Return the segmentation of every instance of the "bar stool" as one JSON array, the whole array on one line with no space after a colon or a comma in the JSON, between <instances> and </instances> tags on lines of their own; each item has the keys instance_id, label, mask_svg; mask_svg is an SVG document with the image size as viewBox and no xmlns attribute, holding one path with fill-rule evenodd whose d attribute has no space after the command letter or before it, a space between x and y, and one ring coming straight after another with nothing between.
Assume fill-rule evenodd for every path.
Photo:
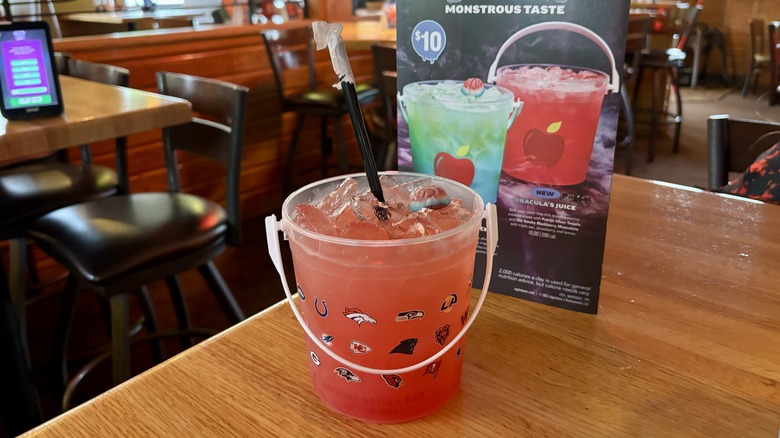
<instances>
[{"instance_id":1,"label":"bar stool","mask_svg":"<svg viewBox=\"0 0 780 438\"><path fill-rule=\"evenodd\" d=\"M764 33L767 29L762 19L749 19L750 39L750 64L743 84L742 95L743 97L747 96L749 87L753 93L760 73L766 70L770 62L770 55L764 52L766 51Z\"/></svg>"},{"instance_id":2,"label":"bar stool","mask_svg":"<svg viewBox=\"0 0 780 438\"><path fill-rule=\"evenodd\" d=\"M629 19L626 40L625 58L623 74L620 91L621 99L621 105L626 127L626 135L620 143L620 144L626 147L625 174L630 175L635 142L636 136L635 131L634 112L628 94L627 85L636 81L636 75L638 70L642 51L646 48L647 38L652 22L652 18L648 16L643 18Z\"/></svg>"},{"instance_id":3,"label":"bar stool","mask_svg":"<svg viewBox=\"0 0 780 438\"><path fill-rule=\"evenodd\" d=\"M116 139L116 171L107 167L93 164L90 145L81 145L81 163L66 162L67 154L54 154L31 161L9 164L0 171L0 240L9 240L9 289L25 347L26 349L26 308L25 265L34 266L34 261L28 252L28 245L25 235L26 228L38 217L62 207L81 202L110 196L127 191L128 186L126 168L126 137ZM129 79L129 70L111 65L72 60L64 53L55 58L59 70L71 76L119 86L127 86Z\"/></svg>"},{"instance_id":4,"label":"bar stool","mask_svg":"<svg viewBox=\"0 0 780 438\"><path fill-rule=\"evenodd\" d=\"M728 68L727 56L727 44L726 37L720 29L714 28L709 28L704 31L703 37L704 39L704 44L702 50L702 67L701 76L706 77L709 58L712 51L716 49L720 52L721 66L721 79L723 86L727 87L731 85L731 81Z\"/></svg>"},{"instance_id":5,"label":"bar stool","mask_svg":"<svg viewBox=\"0 0 780 438\"><path fill-rule=\"evenodd\" d=\"M332 150L332 142L327 133L329 119L335 120L335 129L341 170L346 172L348 167L346 146L343 133L342 118L349 113L343 93L330 86L318 87L315 72L315 63L312 36L309 26L300 28L271 30L261 33L270 61L276 83L281 112L294 112L297 119L287 153L283 179L284 193L289 193L292 187L291 176L293 159L298 140L307 116L319 117L321 121L320 155L320 170L323 177L327 176L328 170L327 159ZM361 106L375 101L379 94L379 90L367 84L356 84L358 102ZM284 80L285 72L307 75L307 80L303 86L295 90L286 89Z\"/></svg>"},{"instance_id":6,"label":"bar stool","mask_svg":"<svg viewBox=\"0 0 780 438\"><path fill-rule=\"evenodd\" d=\"M198 269L232 324L244 320L244 315L212 260L223 252L227 245L238 245L240 241L239 181L244 131L247 88L225 82L176 73L157 72L157 80L159 93L189 100L197 116L190 123L163 129L163 139L170 192L126 194L68 206L42 216L29 227L28 233L43 251L68 269L69 273L57 328L60 338L56 345L55 358L65 358L70 325L77 296L81 288L92 289L109 302L112 328L111 343L112 374L115 385L130 377L128 295L157 280L165 279L174 302L180 329L186 332L190 324L176 275L184 271ZM181 192L176 151L187 151L217 162L226 168L225 189L226 208L211 200ZM63 377L67 376L67 360L62 360Z\"/></svg>"},{"instance_id":7,"label":"bar stool","mask_svg":"<svg viewBox=\"0 0 780 438\"><path fill-rule=\"evenodd\" d=\"M780 140L780 123L762 120L743 119L731 117L727 115L713 115L707 119L708 171L708 189L716 191L729 182L729 172L742 172L750 166L758 156L771 147Z\"/></svg>"},{"instance_id":8,"label":"bar stool","mask_svg":"<svg viewBox=\"0 0 780 438\"><path fill-rule=\"evenodd\" d=\"M679 142L682 117L682 103L679 88L680 69L685 65L686 55L685 49L688 38L696 23L696 19L701 8L701 0L695 5L677 4L669 14L663 25L662 31L672 33L673 47L664 50L646 49L642 50L633 92L632 105L637 113L637 99L645 70L650 70L652 74L652 101L649 109L642 109L650 112L650 121L644 120L636 123L649 124L649 135L647 161L653 162L655 142L659 124L674 124L673 152L677 153L679 149ZM675 97L675 112L669 112L666 108L666 88L671 89ZM661 84L662 76L666 76L665 84Z\"/></svg>"}]
</instances>

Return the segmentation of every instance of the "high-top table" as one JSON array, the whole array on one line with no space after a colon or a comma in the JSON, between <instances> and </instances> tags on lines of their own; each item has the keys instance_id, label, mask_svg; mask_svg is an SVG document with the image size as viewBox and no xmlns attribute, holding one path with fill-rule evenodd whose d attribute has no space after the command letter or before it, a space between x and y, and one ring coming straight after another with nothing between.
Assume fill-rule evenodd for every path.
<instances>
[{"instance_id":1,"label":"high-top table","mask_svg":"<svg viewBox=\"0 0 780 438\"><path fill-rule=\"evenodd\" d=\"M454 397L442 410L414 422L389 425L366 424L340 416L321 403L312 389L303 332L285 303L280 303L28 433L27 437L138 436L584 436L777 436L780 425L780 356L780 207L674 185L615 175L613 185L598 315L581 314L491 293L471 330L465 352L462 384Z\"/></svg>"},{"instance_id":2,"label":"high-top table","mask_svg":"<svg viewBox=\"0 0 780 438\"><path fill-rule=\"evenodd\" d=\"M0 162L13 160L42 153L52 152L63 148L100 141L187 122L191 119L191 109L189 101L134 89L113 86L66 76L60 76L64 105L64 112L61 116L37 119L9 121L0 116Z\"/></svg>"},{"instance_id":3,"label":"high-top table","mask_svg":"<svg viewBox=\"0 0 780 438\"><path fill-rule=\"evenodd\" d=\"M191 104L185 100L127 88L113 86L64 76L60 76L65 111L61 116L21 121L8 121L0 116L0 163L82 144L105 140L169 126L185 123L192 118ZM0 275L0 372L0 406L9 406L2 414L14 416L6 419L6 425L15 428L22 424L34 424L36 412L35 393L26 370L26 361L24 357L4 275Z\"/></svg>"},{"instance_id":4,"label":"high-top table","mask_svg":"<svg viewBox=\"0 0 780 438\"><path fill-rule=\"evenodd\" d=\"M165 9L153 11L143 11L139 10L129 11L107 12L86 12L63 15L59 17L59 20L80 23L126 25L129 32L138 29L138 23L148 23L147 28L151 28L151 23L157 20L169 20L173 19L188 20L199 17L203 17L209 14L207 10Z\"/></svg>"}]
</instances>

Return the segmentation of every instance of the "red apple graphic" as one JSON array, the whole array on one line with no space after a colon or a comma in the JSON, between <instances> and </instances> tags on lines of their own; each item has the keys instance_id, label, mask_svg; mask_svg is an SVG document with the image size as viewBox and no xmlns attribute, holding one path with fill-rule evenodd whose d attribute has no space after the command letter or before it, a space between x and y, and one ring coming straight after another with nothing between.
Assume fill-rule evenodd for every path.
<instances>
[{"instance_id":1,"label":"red apple graphic","mask_svg":"<svg viewBox=\"0 0 780 438\"><path fill-rule=\"evenodd\" d=\"M554 134L561 128L562 122L558 121L550 124L547 128L547 132L543 132L537 129L530 129L526 134L524 138L524 152L527 157L533 157L533 162L551 167L557 164L563 156L565 145L564 139L559 135Z\"/></svg>"},{"instance_id":2,"label":"red apple graphic","mask_svg":"<svg viewBox=\"0 0 780 438\"><path fill-rule=\"evenodd\" d=\"M459 148L456 152L457 157L447 152L441 152L436 155L434 159L434 171L435 175L440 176L454 180L468 186L472 183L475 173L475 167L472 161L467 158L457 158L465 156L468 153L469 145L466 145Z\"/></svg>"}]
</instances>

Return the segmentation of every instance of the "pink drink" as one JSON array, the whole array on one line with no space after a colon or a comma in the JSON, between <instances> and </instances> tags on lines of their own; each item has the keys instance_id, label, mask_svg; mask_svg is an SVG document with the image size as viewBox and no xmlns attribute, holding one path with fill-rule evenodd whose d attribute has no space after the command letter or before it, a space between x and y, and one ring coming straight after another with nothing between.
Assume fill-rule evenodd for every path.
<instances>
[{"instance_id":1,"label":"pink drink","mask_svg":"<svg viewBox=\"0 0 780 438\"><path fill-rule=\"evenodd\" d=\"M497 85L510 89L516 97L524 102L524 110L508 131L502 167L504 172L516 178L533 183L559 185L572 185L582 183L586 178L603 99L609 79L605 73L586 69L574 70L557 66L515 66L500 67L496 79Z\"/></svg>"},{"instance_id":2,"label":"pink drink","mask_svg":"<svg viewBox=\"0 0 780 438\"><path fill-rule=\"evenodd\" d=\"M283 220L289 224L285 231L291 247L302 312L309 329L336 353L359 365L382 369L402 368L419 363L443 349L463 327L469 307L476 246L483 205L477 193L463 185L441 178L408 173L382 175L390 218L381 222L375 215L364 177L354 184L339 177L317 182L294 193L283 203ZM347 416L370 422L401 422L421 417L443 406L458 389L465 346L465 336L439 359L425 368L399 375L375 375L354 370L332 359L307 337L307 354L316 393L331 408ZM442 186L452 199L448 206L437 210L423 209L416 213L408 211L410 189L420 184Z\"/></svg>"}]
</instances>

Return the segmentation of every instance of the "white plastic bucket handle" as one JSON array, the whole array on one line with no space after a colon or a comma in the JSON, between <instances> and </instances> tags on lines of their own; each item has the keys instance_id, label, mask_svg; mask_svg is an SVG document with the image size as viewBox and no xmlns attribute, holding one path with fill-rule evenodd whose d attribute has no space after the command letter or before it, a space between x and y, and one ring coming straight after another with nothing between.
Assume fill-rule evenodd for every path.
<instances>
[{"instance_id":1,"label":"white plastic bucket handle","mask_svg":"<svg viewBox=\"0 0 780 438\"><path fill-rule=\"evenodd\" d=\"M292 297L286 278L282 259L278 233L280 231L284 232L282 221L277 221L275 214L265 218L268 249L269 253L279 275L288 301L297 320L308 336L318 347L332 358L347 367L360 372L377 375L384 374L402 374L428 366L446 353L463 337L474 321L479 312L486 297L492 272L493 258L497 244L498 232L496 206L488 202L482 217L486 220L487 230L487 257L484 281L479 299L470 317L459 333L441 350L432 356L417 364L397 369L378 369L366 367L347 360L330 349L314 334L305 322Z\"/></svg>"},{"instance_id":2,"label":"white plastic bucket handle","mask_svg":"<svg viewBox=\"0 0 780 438\"><path fill-rule=\"evenodd\" d=\"M508 39L499 50L495 60L490 67L487 79L488 84L495 82L497 68L500 58L508 47L521 38L530 34L547 30L567 30L585 36L602 49L609 59L611 67L611 75L610 84L607 90L608 93L618 93L620 90L620 79L613 53L603 39L598 35L589 29L577 24L566 22L553 21L535 24L522 29L517 32Z\"/></svg>"}]
</instances>

